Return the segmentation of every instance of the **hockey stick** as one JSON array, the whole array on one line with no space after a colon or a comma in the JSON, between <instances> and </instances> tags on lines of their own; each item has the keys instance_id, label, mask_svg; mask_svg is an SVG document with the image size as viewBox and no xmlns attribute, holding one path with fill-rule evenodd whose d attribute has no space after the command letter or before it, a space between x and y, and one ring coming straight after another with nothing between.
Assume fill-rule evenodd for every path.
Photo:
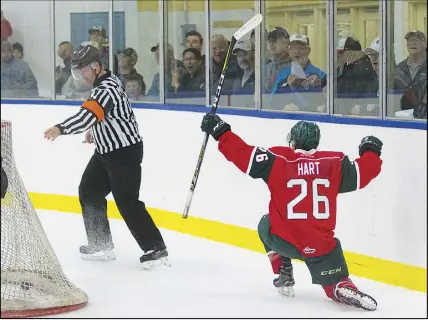
<instances>
[{"instance_id":1,"label":"hockey stick","mask_svg":"<svg viewBox=\"0 0 428 320\"><path fill-rule=\"evenodd\" d=\"M262 22L263 18L261 14L257 14L249 20L238 30L234 33L230 42L224 63L222 71L215 94L213 103L211 113L216 113L222 90L228 65L229 59L231 52L237 41L241 39L245 35L255 28ZM184 211L182 216L185 220L188 216L189 211L198 179L203 160L209 137L209 134L206 133L204 137L201 149L199 155L196 167L191 184L187 200Z\"/></svg>"}]
</instances>

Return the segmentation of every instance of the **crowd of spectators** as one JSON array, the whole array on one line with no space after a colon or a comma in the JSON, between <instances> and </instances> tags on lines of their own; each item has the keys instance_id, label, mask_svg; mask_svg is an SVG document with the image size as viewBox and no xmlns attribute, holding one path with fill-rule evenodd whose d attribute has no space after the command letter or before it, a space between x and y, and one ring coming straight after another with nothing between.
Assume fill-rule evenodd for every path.
<instances>
[{"instance_id":1,"label":"crowd of spectators","mask_svg":"<svg viewBox=\"0 0 428 320\"><path fill-rule=\"evenodd\" d=\"M311 42L308 36L303 34L290 34L287 29L278 26L264 33L266 44L263 48L263 67L262 92L270 96L267 108L290 112L326 112L327 72L311 62ZM379 38L375 39L368 48L362 48L360 41L348 34L337 39L337 74L335 78L335 113L347 115L374 116L379 115ZM207 59L203 52L204 40L199 31L193 30L186 34L186 48L175 55L173 45L167 44L164 68L158 68L164 72L166 95L186 94L190 96L205 92L208 85L215 92L230 42L224 35L214 34L211 39L210 66L211 75L208 82L205 74ZM425 33L414 29L405 35L408 57L398 63L392 62L393 66L390 71L391 81L388 89L401 94L398 110L412 110L415 118L426 118L427 57L426 52L427 41ZM5 98L34 98L38 96L37 82L31 69L24 57L24 47L19 43L10 43L9 38L13 33L12 27L2 13L1 28L2 43L1 48L1 95ZM232 49L223 89L226 94L255 94L255 35L254 30L248 39L238 41ZM114 52L113 71L121 80L126 91L132 100L147 100L159 96L160 75L156 73L152 79L144 79L143 75L136 69L138 54L134 48L128 47ZM74 48L70 41L62 41L58 47L57 54L63 63L55 68L55 93L67 99L86 99L91 89L90 85L72 78L70 67L71 56ZM109 69L110 48L108 43L106 30L99 26L94 26L88 32L88 40L83 44L90 44L96 47L101 53L103 67ZM159 43L151 48L155 61L159 66Z\"/></svg>"}]
</instances>

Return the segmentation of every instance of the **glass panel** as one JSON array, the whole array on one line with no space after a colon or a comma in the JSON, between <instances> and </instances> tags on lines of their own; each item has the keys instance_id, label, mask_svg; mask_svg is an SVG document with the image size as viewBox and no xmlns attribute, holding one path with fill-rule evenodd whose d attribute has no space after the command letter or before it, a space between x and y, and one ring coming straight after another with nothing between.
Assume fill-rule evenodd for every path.
<instances>
[{"instance_id":1,"label":"glass panel","mask_svg":"<svg viewBox=\"0 0 428 320\"><path fill-rule=\"evenodd\" d=\"M205 105L205 87L206 83L205 70L205 55L203 51L203 38L205 27L205 4L203 0L197 0L193 1L166 1L164 6L167 6L168 44L165 44L167 53L164 70L166 103Z\"/></svg>"},{"instance_id":2,"label":"glass panel","mask_svg":"<svg viewBox=\"0 0 428 320\"><path fill-rule=\"evenodd\" d=\"M45 98L49 99L53 96L51 90L53 79L53 64L51 42L51 4L47 1L1 1L2 18L1 74L1 97L5 99L8 98ZM42 36L43 41L39 40Z\"/></svg>"},{"instance_id":3,"label":"glass panel","mask_svg":"<svg viewBox=\"0 0 428 320\"><path fill-rule=\"evenodd\" d=\"M158 54L156 47L160 38L160 33L159 2L156 0L147 0L145 1L114 1L114 23L113 28L117 34L115 37L115 51L118 61L118 75L121 80L130 99L137 101L146 101L159 102L159 66ZM138 32L138 30L150 30L150 32Z\"/></svg>"},{"instance_id":4,"label":"glass panel","mask_svg":"<svg viewBox=\"0 0 428 320\"><path fill-rule=\"evenodd\" d=\"M387 116L392 117L397 117L405 119L420 118L427 118L426 100L427 88L426 84L427 80L426 30L427 4L426 0L420 0L411 2L399 1L392 1L388 2L389 6L387 49Z\"/></svg>"},{"instance_id":5,"label":"glass panel","mask_svg":"<svg viewBox=\"0 0 428 320\"><path fill-rule=\"evenodd\" d=\"M254 7L254 1L239 1L233 2L221 0L210 0L211 10L210 14L211 22L211 75L212 83L211 83L213 95L216 90L221 73L231 37L239 28L255 14ZM255 108L254 96L255 86L255 53L250 33L238 42L232 50L229 58L228 67L223 87L222 94L219 105L224 106L236 107Z\"/></svg>"},{"instance_id":6,"label":"glass panel","mask_svg":"<svg viewBox=\"0 0 428 320\"><path fill-rule=\"evenodd\" d=\"M109 51L113 49L109 46L109 2L105 1L64 1L55 1L55 66L55 91L58 99L72 99L83 100L87 99L92 88L92 84L87 83L83 80L75 80L71 75L70 66L72 53L80 44L91 44L98 48L101 52L102 63L104 68L110 70ZM117 68L117 60L115 59L112 63L115 72Z\"/></svg>"},{"instance_id":7,"label":"glass panel","mask_svg":"<svg viewBox=\"0 0 428 320\"><path fill-rule=\"evenodd\" d=\"M337 0L336 26L337 30L337 73L335 74L334 93L334 105L333 110L336 114L360 116L368 116L377 117L379 114L379 79L378 75L379 47L378 37L380 16L379 11L379 2L376 0L366 0L357 2L346 0Z\"/></svg>"},{"instance_id":8,"label":"glass panel","mask_svg":"<svg viewBox=\"0 0 428 320\"><path fill-rule=\"evenodd\" d=\"M262 51L262 64L263 68L262 83L263 87L262 102L262 109L269 110L291 112L316 112L322 113L326 112L327 59L326 34L327 23L326 18L326 1L322 0L316 1L296 1L292 0L280 1L269 0L265 2L266 8L265 23L266 33Z\"/></svg>"}]
</instances>

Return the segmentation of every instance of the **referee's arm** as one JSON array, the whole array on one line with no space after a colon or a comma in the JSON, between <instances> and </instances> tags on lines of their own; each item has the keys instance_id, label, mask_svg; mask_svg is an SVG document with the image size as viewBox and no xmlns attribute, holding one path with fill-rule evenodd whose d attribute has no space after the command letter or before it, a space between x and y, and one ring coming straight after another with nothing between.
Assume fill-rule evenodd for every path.
<instances>
[{"instance_id":1,"label":"referee's arm","mask_svg":"<svg viewBox=\"0 0 428 320\"><path fill-rule=\"evenodd\" d=\"M83 103L78 113L55 126L60 129L61 133L65 135L70 134L76 134L84 132L87 130L97 122L102 121L107 113L112 109L113 105L112 99L111 99L109 94L102 94L100 95L96 92L92 92L88 100Z\"/></svg>"}]
</instances>

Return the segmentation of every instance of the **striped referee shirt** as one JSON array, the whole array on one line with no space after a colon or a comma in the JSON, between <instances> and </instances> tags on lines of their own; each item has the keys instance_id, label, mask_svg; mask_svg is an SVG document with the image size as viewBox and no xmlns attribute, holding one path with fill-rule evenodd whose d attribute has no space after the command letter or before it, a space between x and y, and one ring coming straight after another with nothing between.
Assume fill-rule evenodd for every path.
<instances>
[{"instance_id":1,"label":"striped referee shirt","mask_svg":"<svg viewBox=\"0 0 428 320\"><path fill-rule=\"evenodd\" d=\"M121 81L113 74L109 70L107 73L96 80L90 93L89 97L82 105L78 113L57 125L62 134L76 134L85 132L86 130L91 129L92 134L97 151L101 154L103 154L135 144L142 141L136 120L127 95L123 89Z\"/></svg>"}]
</instances>

